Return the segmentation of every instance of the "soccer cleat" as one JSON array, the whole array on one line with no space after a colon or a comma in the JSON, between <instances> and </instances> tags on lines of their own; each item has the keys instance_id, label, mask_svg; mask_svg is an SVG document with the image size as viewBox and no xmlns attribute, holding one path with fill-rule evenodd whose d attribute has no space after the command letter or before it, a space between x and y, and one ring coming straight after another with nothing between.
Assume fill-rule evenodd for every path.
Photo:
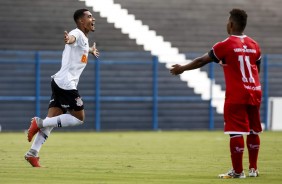
<instances>
[{"instance_id":1,"label":"soccer cleat","mask_svg":"<svg viewBox=\"0 0 282 184\"><path fill-rule=\"evenodd\" d=\"M37 157L25 155L24 157L26 161L27 160L33 167L41 167L39 163L39 157Z\"/></svg>"},{"instance_id":2,"label":"soccer cleat","mask_svg":"<svg viewBox=\"0 0 282 184\"><path fill-rule=\"evenodd\" d=\"M39 118L37 117L33 117L35 118L32 118L30 126L28 130L28 136L27 134L28 138L28 140L30 143L33 137L40 129L38 126L38 121L43 121Z\"/></svg>"},{"instance_id":3,"label":"soccer cleat","mask_svg":"<svg viewBox=\"0 0 282 184\"><path fill-rule=\"evenodd\" d=\"M253 168L252 168L250 169L249 170L249 177L258 177L259 175L259 171Z\"/></svg>"},{"instance_id":4,"label":"soccer cleat","mask_svg":"<svg viewBox=\"0 0 282 184\"><path fill-rule=\"evenodd\" d=\"M219 177L220 178L224 179L239 178L246 178L246 176L243 170L240 174L235 173L235 170L233 169L229 170L228 172L224 174L220 174Z\"/></svg>"}]
</instances>

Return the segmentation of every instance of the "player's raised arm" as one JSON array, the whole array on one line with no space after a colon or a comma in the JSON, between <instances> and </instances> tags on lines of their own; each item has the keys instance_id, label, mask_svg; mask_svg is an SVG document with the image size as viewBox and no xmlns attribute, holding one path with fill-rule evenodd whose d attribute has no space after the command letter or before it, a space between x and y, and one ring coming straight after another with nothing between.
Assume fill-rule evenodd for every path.
<instances>
[{"instance_id":1,"label":"player's raised arm","mask_svg":"<svg viewBox=\"0 0 282 184\"><path fill-rule=\"evenodd\" d=\"M183 73L184 71L196 69L201 67L212 61L212 59L207 52L206 54L205 54L200 57L196 58L191 62L185 65L182 65L176 64L172 66L172 69L170 69L170 73L174 75L178 75Z\"/></svg>"},{"instance_id":2,"label":"player's raised arm","mask_svg":"<svg viewBox=\"0 0 282 184\"><path fill-rule=\"evenodd\" d=\"M69 35L67 31L64 31L64 41L66 44L70 44L74 43L76 39L73 35Z\"/></svg>"},{"instance_id":3,"label":"player's raised arm","mask_svg":"<svg viewBox=\"0 0 282 184\"><path fill-rule=\"evenodd\" d=\"M97 48L96 47L96 43L94 42L92 47L89 48L89 53L93 54L94 56L98 58L99 56L99 52Z\"/></svg>"}]
</instances>

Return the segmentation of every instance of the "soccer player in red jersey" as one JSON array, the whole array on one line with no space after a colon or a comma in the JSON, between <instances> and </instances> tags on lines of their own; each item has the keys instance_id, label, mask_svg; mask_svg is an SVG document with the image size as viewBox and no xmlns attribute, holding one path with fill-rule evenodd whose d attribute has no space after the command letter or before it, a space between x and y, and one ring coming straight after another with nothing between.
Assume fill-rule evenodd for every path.
<instances>
[{"instance_id":1,"label":"soccer player in red jersey","mask_svg":"<svg viewBox=\"0 0 282 184\"><path fill-rule=\"evenodd\" d=\"M246 141L249 157L249 177L257 177L259 173L257 168L257 164L260 142L259 134L262 130L260 119L260 112L259 112L262 94L259 76L261 57L261 52L258 43L243 33L247 23L247 15L245 11L240 9L231 10L227 25L227 31L230 36L223 41L216 43L209 52L200 57L196 58L191 62L185 65L174 64L170 71L174 76L182 73L185 71L199 68L213 61L222 65L224 72L226 87L224 110L224 133L230 135L230 150L233 169L224 174L220 174L219 178L244 178L246 177L243 170L244 134L248 136Z\"/></svg>"}]
</instances>

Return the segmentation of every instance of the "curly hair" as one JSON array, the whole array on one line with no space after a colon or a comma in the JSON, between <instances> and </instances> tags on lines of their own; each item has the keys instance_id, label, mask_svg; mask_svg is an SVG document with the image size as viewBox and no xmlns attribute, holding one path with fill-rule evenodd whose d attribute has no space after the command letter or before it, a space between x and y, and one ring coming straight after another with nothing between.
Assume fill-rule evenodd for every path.
<instances>
[{"instance_id":1,"label":"curly hair","mask_svg":"<svg viewBox=\"0 0 282 184\"><path fill-rule=\"evenodd\" d=\"M77 10L76 10L73 16L75 22L77 23L78 20L82 17L83 17L85 11L90 11L87 9L79 9Z\"/></svg>"},{"instance_id":2,"label":"curly hair","mask_svg":"<svg viewBox=\"0 0 282 184\"><path fill-rule=\"evenodd\" d=\"M242 31L243 32L245 28L247 23L247 19L248 15L247 14L244 10L240 9L233 9L229 12L230 14L230 19L234 22L235 22L236 25L238 29L238 31Z\"/></svg>"}]
</instances>

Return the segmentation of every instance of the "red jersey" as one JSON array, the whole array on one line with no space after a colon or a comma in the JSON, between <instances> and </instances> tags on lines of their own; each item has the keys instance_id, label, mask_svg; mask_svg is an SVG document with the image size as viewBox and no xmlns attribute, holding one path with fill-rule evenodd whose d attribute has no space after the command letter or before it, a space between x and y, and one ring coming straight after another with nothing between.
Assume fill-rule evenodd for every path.
<instances>
[{"instance_id":1,"label":"red jersey","mask_svg":"<svg viewBox=\"0 0 282 184\"><path fill-rule=\"evenodd\" d=\"M217 62L222 61L225 79L226 87L226 96L225 103L242 104L260 105L261 99L262 95L258 69L257 64L260 64L261 57L261 53L259 45L254 40L249 37L245 35L241 36L236 36L232 35L225 40L214 45L212 51L211 49L210 56Z\"/></svg>"}]
</instances>

